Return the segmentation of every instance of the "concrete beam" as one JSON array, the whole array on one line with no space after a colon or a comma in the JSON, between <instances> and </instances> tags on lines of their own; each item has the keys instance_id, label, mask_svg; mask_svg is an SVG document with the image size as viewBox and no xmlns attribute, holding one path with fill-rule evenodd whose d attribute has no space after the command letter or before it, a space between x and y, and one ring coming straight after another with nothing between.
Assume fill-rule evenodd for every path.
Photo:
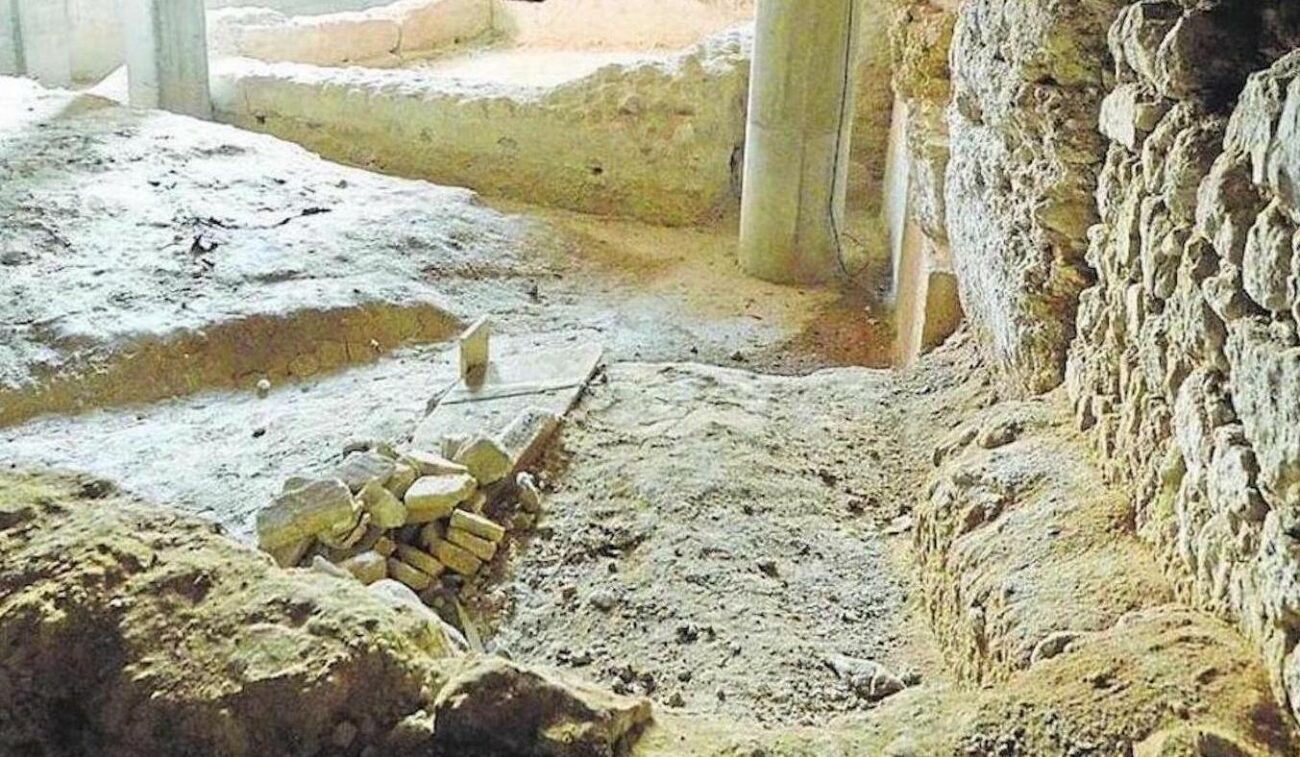
<instances>
[{"instance_id":1,"label":"concrete beam","mask_svg":"<svg viewBox=\"0 0 1300 757\"><path fill-rule=\"evenodd\" d=\"M740 262L747 274L778 283L820 283L832 280L842 273L839 232L843 219L854 108L856 44L860 0L758 0L754 59L751 73L740 234Z\"/></svg>"},{"instance_id":2,"label":"concrete beam","mask_svg":"<svg viewBox=\"0 0 1300 757\"><path fill-rule=\"evenodd\" d=\"M205 5L203 0L118 0L118 8L125 36L130 98L131 106L143 108L158 108L201 118L211 118Z\"/></svg>"},{"instance_id":3,"label":"concrete beam","mask_svg":"<svg viewBox=\"0 0 1300 757\"><path fill-rule=\"evenodd\" d=\"M22 72L48 87L69 87L72 83L71 26L67 0L12 0L11 21L16 20L16 27L10 30L15 39L17 59Z\"/></svg>"}]
</instances>

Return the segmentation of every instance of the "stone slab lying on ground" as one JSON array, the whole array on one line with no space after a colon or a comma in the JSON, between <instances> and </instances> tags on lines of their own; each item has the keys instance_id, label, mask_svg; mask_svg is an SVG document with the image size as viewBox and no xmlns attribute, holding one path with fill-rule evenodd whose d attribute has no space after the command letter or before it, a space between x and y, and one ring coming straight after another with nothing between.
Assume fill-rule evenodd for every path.
<instances>
[{"instance_id":1,"label":"stone slab lying on ground","mask_svg":"<svg viewBox=\"0 0 1300 757\"><path fill-rule=\"evenodd\" d=\"M600 365L604 349L594 342L577 346L511 354L500 354L490 363L482 383L471 386L459 382L439 400L435 408L418 426L412 442L417 449L440 450L442 439L462 437L468 440L480 435L494 437L504 432L519 416L534 409L562 416L570 410Z\"/></svg>"},{"instance_id":2,"label":"stone slab lying on ground","mask_svg":"<svg viewBox=\"0 0 1300 757\"><path fill-rule=\"evenodd\" d=\"M7 671L0 692L0 753L35 750L53 757L187 753L244 756L299 753L303 744L330 744L337 733L352 734L344 749L360 752L369 745L387 755L463 754L467 743L483 753L534 753L567 756L614 753L651 717L648 702L603 693L500 660L457 656L444 628L428 612L386 599L361 584L312 571L276 569L268 559L214 532L212 524L117 495L101 482L7 473L0 475L0 670ZM71 702L77 703L77 718L67 718Z\"/></svg>"}]
</instances>

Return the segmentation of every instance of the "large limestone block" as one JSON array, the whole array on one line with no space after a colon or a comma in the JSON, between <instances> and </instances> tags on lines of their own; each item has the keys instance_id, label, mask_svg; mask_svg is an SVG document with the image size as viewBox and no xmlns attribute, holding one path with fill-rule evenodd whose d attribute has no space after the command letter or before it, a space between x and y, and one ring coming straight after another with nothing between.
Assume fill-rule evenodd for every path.
<instances>
[{"instance_id":1,"label":"large limestone block","mask_svg":"<svg viewBox=\"0 0 1300 757\"><path fill-rule=\"evenodd\" d=\"M1234 366L1231 376L1233 402L1260 464L1260 480L1265 497L1275 506L1294 505L1300 498L1300 400L1300 348L1291 340L1278 338L1271 332L1267 323L1259 319L1243 319L1234 324L1228 340L1228 356Z\"/></svg>"},{"instance_id":2,"label":"large limestone block","mask_svg":"<svg viewBox=\"0 0 1300 757\"><path fill-rule=\"evenodd\" d=\"M353 530L357 519L357 509L348 486L339 479L312 481L283 493L257 514L256 525L259 547L268 551L279 549L322 534L336 534Z\"/></svg>"},{"instance_id":3,"label":"large limestone block","mask_svg":"<svg viewBox=\"0 0 1300 757\"><path fill-rule=\"evenodd\" d=\"M550 674L526 670L502 659L489 659L451 680L439 694L435 706L438 741L453 753L480 753L485 745L493 745L499 754L544 754L557 756L605 755L618 753L623 739L651 721L651 706L647 700L606 694L580 683L561 681Z\"/></svg>"},{"instance_id":4,"label":"large limestone block","mask_svg":"<svg viewBox=\"0 0 1300 757\"><path fill-rule=\"evenodd\" d=\"M1296 227L1275 202L1260 215L1248 234L1242 267L1243 283L1252 300L1264 308L1277 312L1287 311L1292 305L1290 287L1293 269Z\"/></svg>"},{"instance_id":5,"label":"large limestone block","mask_svg":"<svg viewBox=\"0 0 1300 757\"><path fill-rule=\"evenodd\" d=\"M425 476L417 480L406 493L405 501L408 511L408 523L426 523L450 516L456 506L468 500L476 491L478 482L469 474L450 474L446 475Z\"/></svg>"},{"instance_id":6,"label":"large limestone block","mask_svg":"<svg viewBox=\"0 0 1300 757\"><path fill-rule=\"evenodd\" d=\"M949 113L951 153L946 188L948 231L964 309L994 361L1007 370L1013 388L1028 392L1045 392L1063 381L1066 351L1073 336L1078 297L1091 278L1085 259L1088 229L1099 219L1092 196L1106 152L1105 139L1092 126L1099 122L1106 68L1106 33L1124 2L1059 3L1046 1L972 0L961 5L952 52L954 98Z\"/></svg>"}]
</instances>

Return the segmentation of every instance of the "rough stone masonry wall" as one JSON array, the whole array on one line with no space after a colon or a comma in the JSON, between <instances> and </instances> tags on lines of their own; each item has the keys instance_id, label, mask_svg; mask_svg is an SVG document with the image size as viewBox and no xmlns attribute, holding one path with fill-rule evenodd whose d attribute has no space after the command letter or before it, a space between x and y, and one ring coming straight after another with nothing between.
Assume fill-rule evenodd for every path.
<instances>
[{"instance_id":1,"label":"rough stone masonry wall","mask_svg":"<svg viewBox=\"0 0 1300 757\"><path fill-rule=\"evenodd\" d=\"M1067 380L1080 426L1088 431L1110 463L1109 476L1132 487L1139 533L1153 544L1182 598L1236 620L1262 648L1279 698L1300 716L1300 396L1300 234L1300 50L1245 80L1300 42L1300 7L1290 0L1201 2L1150 0L1128 6L1110 30L1109 44L1118 77L1101 110L1100 126L1111 145L1095 194L1101 222L1091 230L1088 259L1099 281L1082 294Z\"/></svg>"},{"instance_id":2,"label":"rough stone masonry wall","mask_svg":"<svg viewBox=\"0 0 1300 757\"><path fill-rule=\"evenodd\" d=\"M1095 126L1107 68L1106 31L1124 0L968 0L959 10L951 56L954 91L949 113L951 157L947 170L948 229L964 307L994 363L1006 369L1012 388L1033 393L1048 390L1062 382L1067 347L1074 333L1074 312L1078 294L1092 280L1084 260L1087 231L1097 214L1089 197L1106 150Z\"/></svg>"},{"instance_id":3,"label":"rough stone masonry wall","mask_svg":"<svg viewBox=\"0 0 1300 757\"><path fill-rule=\"evenodd\" d=\"M734 163L744 139L744 107L748 80L750 35L735 31L717 35L673 57L602 68L588 76L547 89L498 86L430 77L418 70L383 71L360 68L339 69L227 59L214 64L213 97L219 120L297 142L330 159L530 202L599 214L622 215L672 226L705 221L734 201Z\"/></svg>"}]
</instances>

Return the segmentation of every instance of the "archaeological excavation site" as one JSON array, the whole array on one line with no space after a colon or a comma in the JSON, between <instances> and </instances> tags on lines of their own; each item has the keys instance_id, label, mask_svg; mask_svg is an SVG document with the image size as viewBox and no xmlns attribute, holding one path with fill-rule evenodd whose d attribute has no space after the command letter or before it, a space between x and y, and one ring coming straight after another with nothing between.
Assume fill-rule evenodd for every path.
<instances>
[{"instance_id":1,"label":"archaeological excavation site","mask_svg":"<svg viewBox=\"0 0 1300 757\"><path fill-rule=\"evenodd\" d=\"M1300 0L0 0L0 756L549 757L1294 757L1300 754Z\"/></svg>"}]
</instances>

